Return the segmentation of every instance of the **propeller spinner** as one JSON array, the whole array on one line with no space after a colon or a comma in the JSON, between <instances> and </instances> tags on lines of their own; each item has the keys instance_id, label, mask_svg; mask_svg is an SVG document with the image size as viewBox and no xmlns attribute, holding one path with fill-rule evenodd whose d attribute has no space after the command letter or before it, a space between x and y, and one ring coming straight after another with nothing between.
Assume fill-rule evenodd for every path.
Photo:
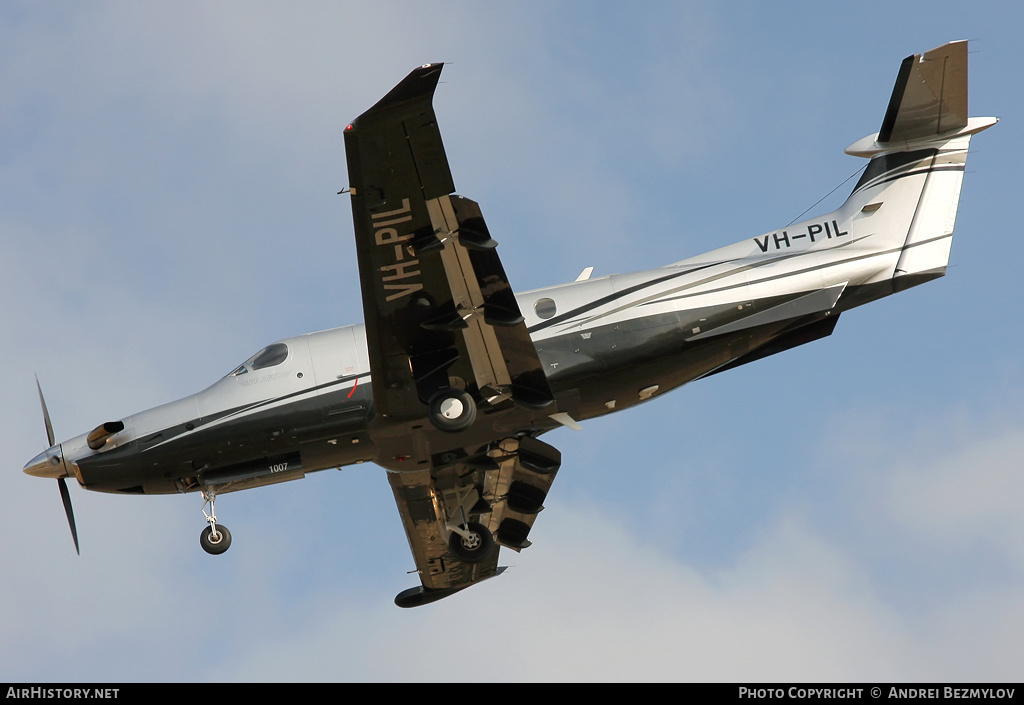
<instances>
[{"instance_id":1,"label":"propeller spinner","mask_svg":"<svg viewBox=\"0 0 1024 705\"><path fill-rule=\"evenodd\" d=\"M32 459L24 468L24 472L30 475L57 479L62 500L77 553L80 554L77 532L69 491L65 479L67 472L60 445L55 444L55 438L44 397L37 376L36 381L42 410L49 448Z\"/></svg>"}]
</instances>

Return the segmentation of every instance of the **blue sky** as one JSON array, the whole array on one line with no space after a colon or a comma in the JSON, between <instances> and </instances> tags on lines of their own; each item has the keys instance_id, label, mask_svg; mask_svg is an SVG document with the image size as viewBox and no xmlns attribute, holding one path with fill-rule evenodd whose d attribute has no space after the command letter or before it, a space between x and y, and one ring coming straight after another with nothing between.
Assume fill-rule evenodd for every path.
<instances>
[{"instance_id":1,"label":"blue sky","mask_svg":"<svg viewBox=\"0 0 1024 705\"><path fill-rule=\"evenodd\" d=\"M1022 327L1016 303L1022 245L1012 208L1019 202L1021 83L1020 12L1013 3L860 3L539 3L4 3L0 7L0 362L7 371L0 418L5 430L0 495L0 681L442 680L1018 680L1024 615ZM525 552L506 555L506 574L435 605L410 611L394 608L392 597L417 579L384 471L366 465L221 498L217 513L235 536L231 551L216 559L201 552L199 496L111 497L71 487L83 550L75 557L55 484L25 476L19 469L46 445L32 373L38 373L60 439L204 388L275 338L359 322L360 306L345 175L342 128L420 63L448 61L435 103L458 191L479 201L516 290L570 281L587 265L598 275L661 266L786 224L863 165L842 148L879 128L901 58L955 39L971 39L971 113L1003 120L972 143L948 276L845 315L831 338L686 387L641 407L549 436L566 459ZM467 669L452 645L466 642L495 654L488 668ZM849 184L814 210L825 213L849 191Z\"/></svg>"}]
</instances>

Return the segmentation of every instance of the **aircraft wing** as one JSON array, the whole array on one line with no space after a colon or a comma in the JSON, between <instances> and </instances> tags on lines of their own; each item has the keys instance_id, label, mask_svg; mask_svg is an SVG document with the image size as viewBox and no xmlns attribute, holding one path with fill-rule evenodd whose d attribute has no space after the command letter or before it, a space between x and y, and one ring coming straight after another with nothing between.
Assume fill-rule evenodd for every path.
<instances>
[{"instance_id":1,"label":"aircraft wing","mask_svg":"<svg viewBox=\"0 0 1024 705\"><path fill-rule=\"evenodd\" d=\"M521 549L561 459L557 451L532 437L557 424L547 417L559 409L477 203L457 196L431 102L442 64L429 64L416 69L383 98L344 130L375 411L371 429L381 465L385 465L422 583L395 599L400 606L424 604L497 574L497 549L467 558L458 548L460 537L470 545L479 540ZM469 426L455 430L439 425L432 401L454 391L468 395L477 414Z\"/></svg>"},{"instance_id":2,"label":"aircraft wing","mask_svg":"<svg viewBox=\"0 0 1024 705\"><path fill-rule=\"evenodd\" d=\"M436 63L416 69L378 103L346 127L345 138L359 266L376 410L396 421L422 418L432 396L456 377L487 400L503 395L530 408L543 408L554 399L477 203L454 195L454 186L431 101L442 66Z\"/></svg>"},{"instance_id":3,"label":"aircraft wing","mask_svg":"<svg viewBox=\"0 0 1024 705\"><path fill-rule=\"evenodd\" d=\"M501 545L519 551L531 545L527 537L562 461L558 451L542 441L526 436L518 439L503 439L487 456L464 460L417 471L389 471L388 475L422 584L400 593L394 602L403 608L435 601L503 571L497 564L498 548L481 561L466 560L450 546L454 536L440 528L445 521L458 522L460 516L478 519L482 528Z\"/></svg>"}]
</instances>

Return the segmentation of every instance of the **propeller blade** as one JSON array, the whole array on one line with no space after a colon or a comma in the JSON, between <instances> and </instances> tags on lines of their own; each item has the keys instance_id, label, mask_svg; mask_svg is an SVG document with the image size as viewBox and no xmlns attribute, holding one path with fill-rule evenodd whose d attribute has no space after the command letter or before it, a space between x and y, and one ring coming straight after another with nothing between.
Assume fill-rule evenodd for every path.
<instances>
[{"instance_id":1,"label":"propeller blade","mask_svg":"<svg viewBox=\"0 0 1024 705\"><path fill-rule=\"evenodd\" d=\"M59 489L76 550L76 554L80 555L79 544L76 525L73 512L70 495L66 482L63 477L57 477ZM49 447L52 448L55 443L55 437L45 401L37 375L36 376L37 388L40 400Z\"/></svg>"},{"instance_id":2,"label":"propeller blade","mask_svg":"<svg viewBox=\"0 0 1024 705\"><path fill-rule=\"evenodd\" d=\"M53 446L55 442L55 437L45 401L38 378L38 376L36 376L37 387L42 409L49 447Z\"/></svg>"},{"instance_id":3,"label":"propeller blade","mask_svg":"<svg viewBox=\"0 0 1024 705\"><path fill-rule=\"evenodd\" d=\"M60 491L66 514L76 549L76 554L80 555L79 545L76 526L71 501L70 494L65 479L62 477L58 479Z\"/></svg>"}]
</instances>

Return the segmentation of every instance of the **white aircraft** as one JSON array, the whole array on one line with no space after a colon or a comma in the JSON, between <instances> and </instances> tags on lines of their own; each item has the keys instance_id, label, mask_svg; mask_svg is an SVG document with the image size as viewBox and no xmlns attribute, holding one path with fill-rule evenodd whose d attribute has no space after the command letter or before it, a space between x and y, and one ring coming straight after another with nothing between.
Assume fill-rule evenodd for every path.
<instances>
[{"instance_id":1,"label":"white aircraft","mask_svg":"<svg viewBox=\"0 0 1024 705\"><path fill-rule=\"evenodd\" d=\"M72 477L86 490L131 494L200 492L210 508L200 544L212 555L227 551L232 537L213 512L217 494L305 477L309 472L369 461L384 466L403 520L421 584L397 595L395 602L404 608L431 602L500 573L498 545L521 551L561 463L559 451L538 438L547 431L634 406L678 386L830 335L842 312L945 274L970 137L998 120L967 117L967 43L960 40L903 60L880 130L845 150L870 160L848 199L838 210L654 270L592 278L590 267L573 283L514 295L477 204L455 192L431 101L443 65L422 65L344 130L365 323L296 337L269 344L203 392L118 420L57 445L40 389L49 448L25 465L26 474L57 479L77 551L78 539L65 478Z\"/></svg>"}]
</instances>

